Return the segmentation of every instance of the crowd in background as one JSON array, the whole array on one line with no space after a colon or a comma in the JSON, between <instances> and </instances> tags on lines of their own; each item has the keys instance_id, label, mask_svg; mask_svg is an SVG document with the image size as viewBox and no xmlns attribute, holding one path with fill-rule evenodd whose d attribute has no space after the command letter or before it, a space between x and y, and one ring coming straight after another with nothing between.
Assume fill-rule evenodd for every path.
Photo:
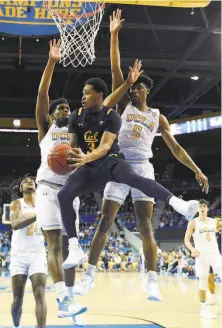
<instances>
[{"instance_id":1,"label":"crowd in background","mask_svg":"<svg viewBox=\"0 0 222 328\"><path fill-rule=\"evenodd\" d=\"M7 270L9 269L10 259L10 250L11 244L9 234L9 232L0 232L0 270Z\"/></svg>"}]
</instances>

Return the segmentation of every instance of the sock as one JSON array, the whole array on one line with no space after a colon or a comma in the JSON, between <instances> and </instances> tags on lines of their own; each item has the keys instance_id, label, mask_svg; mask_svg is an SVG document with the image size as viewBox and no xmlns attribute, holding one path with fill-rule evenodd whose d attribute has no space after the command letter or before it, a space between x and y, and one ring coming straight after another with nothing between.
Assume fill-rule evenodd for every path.
<instances>
[{"instance_id":1,"label":"sock","mask_svg":"<svg viewBox=\"0 0 222 328\"><path fill-rule=\"evenodd\" d=\"M137 174L130 165L123 161L123 162L119 163L115 166L113 167L112 172L112 176L114 181L118 183L122 183L139 190L146 194L149 197L156 198L164 201L168 201L168 200L172 195L172 193L161 185L155 181L148 178L145 178Z\"/></svg>"},{"instance_id":2,"label":"sock","mask_svg":"<svg viewBox=\"0 0 222 328\"><path fill-rule=\"evenodd\" d=\"M148 283L157 283L157 272L153 271L148 271L147 276L148 274Z\"/></svg>"},{"instance_id":3,"label":"sock","mask_svg":"<svg viewBox=\"0 0 222 328\"><path fill-rule=\"evenodd\" d=\"M72 246L76 246L80 243L78 243L78 238L74 237L73 237L69 239L69 245Z\"/></svg>"},{"instance_id":4,"label":"sock","mask_svg":"<svg viewBox=\"0 0 222 328\"><path fill-rule=\"evenodd\" d=\"M66 290L69 297L72 298L73 298L73 293L74 295L73 290L73 286L71 287L67 287L66 285Z\"/></svg>"},{"instance_id":5,"label":"sock","mask_svg":"<svg viewBox=\"0 0 222 328\"><path fill-rule=\"evenodd\" d=\"M88 264L88 269L87 267L86 274L87 274L93 279L94 279L96 268L96 266L94 265Z\"/></svg>"},{"instance_id":6,"label":"sock","mask_svg":"<svg viewBox=\"0 0 222 328\"><path fill-rule=\"evenodd\" d=\"M20 326L17 327L13 326L13 328L20 328Z\"/></svg>"},{"instance_id":7,"label":"sock","mask_svg":"<svg viewBox=\"0 0 222 328\"><path fill-rule=\"evenodd\" d=\"M66 289L65 282L63 281L59 282L58 282L54 284L55 288L56 288L56 292L57 296L58 297L60 302L64 302L63 301L66 296L68 296Z\"/></svg>"},{"instance_id":8,"label":"sock","mask_svg":"<svg viewBox=\"0 0 222 328\"><path fill-rule=\"evenodd\" d=\"M201 305L201 310L202 310L206 309L206 302L205 301L200 303Z\"/></svg>"},{"instance_id":9,"label":"sock","mask_svg":"<svg viewBox=\"0 0 222 328\"><path fill-rule=\"evenodd\" d=\"M172 196L169 200L169 205L171 205L174 209L176 211L185 216L187 215L187 202L175 196Z\"/></svg>"}]
</instances>

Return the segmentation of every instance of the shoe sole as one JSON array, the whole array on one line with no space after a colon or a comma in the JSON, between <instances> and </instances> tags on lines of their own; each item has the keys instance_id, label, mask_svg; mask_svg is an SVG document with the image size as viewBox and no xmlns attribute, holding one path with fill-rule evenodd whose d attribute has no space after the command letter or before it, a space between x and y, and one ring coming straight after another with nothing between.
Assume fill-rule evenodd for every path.
<instances>
[{"instance_id":1,"label":"shoe sole","mask_svg":"<svg viewBox=\"0 0 222 328\"><path fill-rule=\"evenodd\" d=\"M79 312L74 313L63 311L58 311L57 317L60 318L72 317L73 316L79 315L87 311L87 307L83 307L83 308L78 311Z\"/></svg>"},{"instance_id":2,"label":"shoe sole","mask_svg":"<svg viewBox=\"0 0 222 328\"><path fill-rule=\"evenodd\" d=\"M197 213L198 212L197 205L198 204L192 204L190 207L190 211L193 213L185 218L189 221L193 219Z\"/></svg>"},{"instance_id":3,"label":"shoe sole","mask_svg":"<svg viewBox=\"0 0 222 328\"><path fill-rule=\"evenodd\" d=\"M76 267L80 265L87 260L87 257L86 257L82 259L81 260L81 261L77 263L71 264L65 264L63 263L62 265L63 269L69 269L73 267Z\"/></svg>"},{"instance_id":4,"label":"shoe sole","mask_svg":"<svg viewBox=\"0 0 222 328\"><path fill-rule=\"evenodd\" d=\"M158 302L161 302L162 300L158 298L153 296L150 296L146 298L150 301Z\"/></svg>"}]
</instances>

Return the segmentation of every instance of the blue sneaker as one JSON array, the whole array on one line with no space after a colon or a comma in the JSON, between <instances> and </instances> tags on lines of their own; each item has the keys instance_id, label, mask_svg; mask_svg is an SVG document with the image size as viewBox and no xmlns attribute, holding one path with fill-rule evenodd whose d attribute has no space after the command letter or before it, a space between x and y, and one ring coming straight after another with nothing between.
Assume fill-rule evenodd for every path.
<instances>
[{"instance_id":1,"label":"blue sneaker","mask_svg":"<svg viewBox=\"0 0 222 328\"><path fill-rule=\"evenodd\" d=\"M78 315L83 313L87 311L87 307L79 304L74 303L72 299L67 296L66 296L63 301L64 302L60 302L58 298L57 300L58 306L58 310L57 317L60 318L70 317Z\"/></svg>"}]
</instances>

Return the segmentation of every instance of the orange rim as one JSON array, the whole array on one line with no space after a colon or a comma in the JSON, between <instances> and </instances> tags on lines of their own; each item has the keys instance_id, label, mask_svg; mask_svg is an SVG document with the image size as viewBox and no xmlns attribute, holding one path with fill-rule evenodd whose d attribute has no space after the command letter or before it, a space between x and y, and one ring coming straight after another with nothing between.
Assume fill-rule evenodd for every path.
<instances>
[{"instance_id":1,"label":"orange rim","mask_svg":"<svg viewBox=\"0 0 222 328\"><path fill-rule=\"evenodd\" d=\"M102 10L104 10L105 6L105 3L99 3L98 6L99 8L96 10L90 13L88 13L80 15L76 15L72 13L69 14L71 15L67 15L63 14L56 10L50 8L49 4L48 6L47 3L48 1L46 0L44 3L44 7L49 11L50 11L63 18L68 18L66 19L74 18L72 19L86 18L91 17L95 15Z\"/></svg>"}]
</instances>

